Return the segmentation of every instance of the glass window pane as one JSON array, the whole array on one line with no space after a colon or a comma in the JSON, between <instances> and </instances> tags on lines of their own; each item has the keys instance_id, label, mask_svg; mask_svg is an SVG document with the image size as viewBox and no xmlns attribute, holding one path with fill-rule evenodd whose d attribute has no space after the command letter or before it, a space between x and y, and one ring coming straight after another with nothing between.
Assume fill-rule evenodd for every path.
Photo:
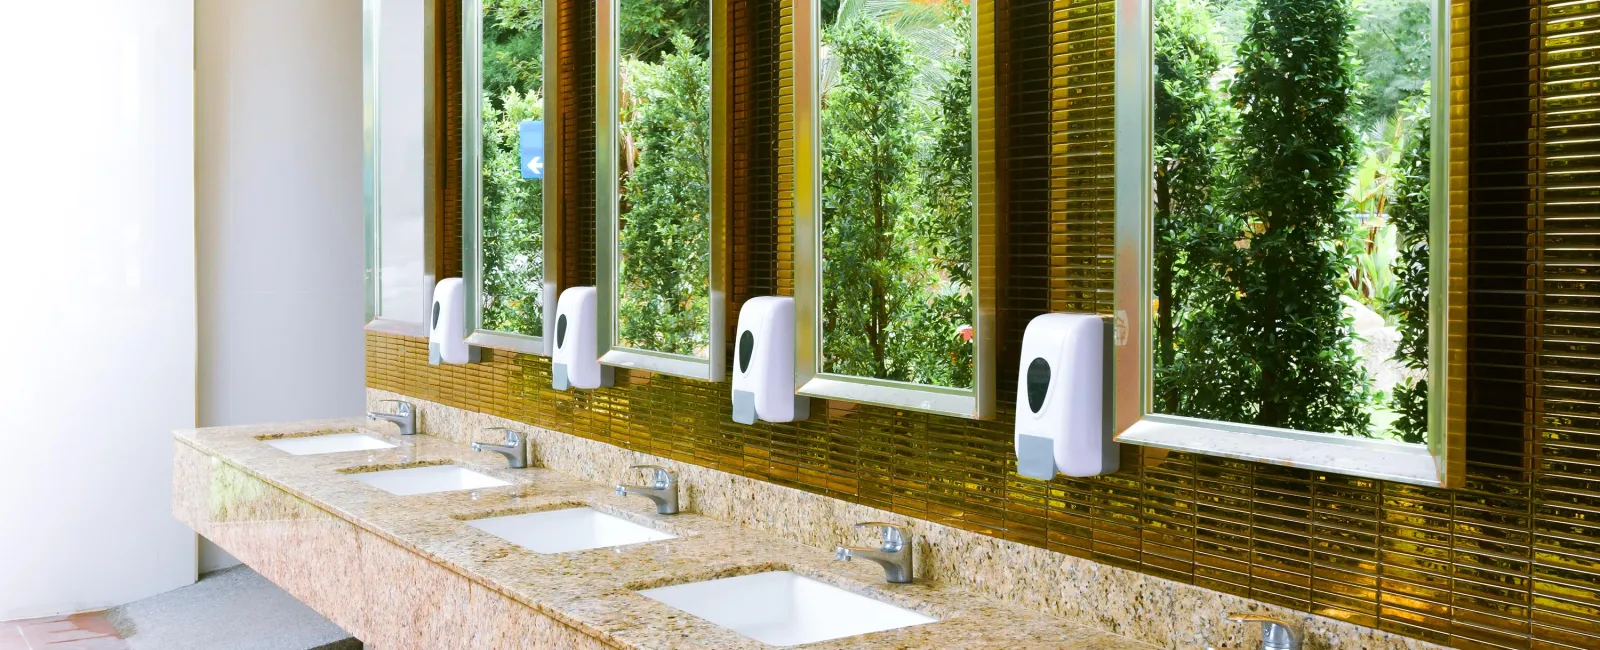
<instances>
[{"instance_id":1,"label":"glass window pane","mask_svg":"<svg viewBox=\"0 0 1600 650\"><path fill-rule=\"evenodd\" d=\"M616 339L619 346L707 358L710 335L711 189L711 60L710 3L705 0L619 0L617 80L618 257Z\"/></svg>"},{"instance_id":2,"label":"glass window pane","mask_svg":"<svg viewBox=\"0 0 1600 650\"><path fill-rule=\"evenodd\" d=\"M974 387L974 323L973 40L972 8L968 0L944 0L927 3L823 3L820 19L821 242L822 368L823 372L959 388Z\"/></svg>"},{"instance_id":3,"label":"glass window pane","mask_svg":"<svg viewBox=\"0 0 1600 650\"><path fill-rule=\"evenodd\" d=\"M1431 139L1432 5L1424 0L1156 0L1154 5L1153 208L1153 411L1222 421L1421 443L1427 435L1427 365Z\"/></svg>"},{"instance_id":4,"label":"glass window pane","mask_svg":"<svg viewBox=\"0 0 1600 650\"><path fill-rule=\"evenodd\" d=\"M542 0L483 0L481 22L481 153L479 222L481 266L480 329L536 336L543 334L544 242L544 69L544 9Z\"/></svg>"},{"instance_id":5,"label":"glass window pane","mask_svg":"<svg viewBox=\"0 0 1600 650\"><path fill-rule=\"evenodd\" d=\"M378 146L379 314L381 318L425 324L432 288L427 286L424 193L425 159L424 64L424 16L422 0L390 0L384 3L378 26Z\"/></svg>"}]
</instances>

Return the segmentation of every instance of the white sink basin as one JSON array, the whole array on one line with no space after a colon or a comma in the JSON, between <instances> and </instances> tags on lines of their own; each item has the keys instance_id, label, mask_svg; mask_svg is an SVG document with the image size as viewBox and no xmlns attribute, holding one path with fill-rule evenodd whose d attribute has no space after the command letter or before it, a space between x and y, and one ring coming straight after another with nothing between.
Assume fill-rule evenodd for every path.
<instances>
[{"instance_id":1,"label":"white sink basin","mask_svg":"<svg viewBox=\"0 0 1600 650\"><path fill-rule=\"evenodd\" d=\"M675 536L585 507L573 508L475 520L467 522L474 527L538 553L547 554L628 545L671 539Z\"/></svg>"},{"instance_id":2,"label":"white sink basin","mask_svg":"<svg viewBox=\"0 0 1600 650\"><path fill-rule=\"evenodd\" d=\"M851 592L787 571L776 571L645 590L638 593L766 644L780 646L798 645L936 622L935 618Z\"/></svg>"},{"instance_id":3,"label":"white sink basin","mask_svg":"<svg viewBox=\"0 0 1600 650\"><path fill-rule=\"evenodd\" d=\"M396 445L368 435L359 433L321 435L275 439L266 441L268 445L294 455L308 455L394 448Z\"/></svg>"},{"instance_id":4,"label":"white sink basin","mask_svg":"<svg viewBox=\"0 0 1600 650\"><path fill-rule=\"evenodd\" d=\"M371 472L355 474L354 479L397 495L409 495L449 491L478 489L510 485L509 482L454 465L439 465L403 469Z\"/></svg>"}]
</instances>

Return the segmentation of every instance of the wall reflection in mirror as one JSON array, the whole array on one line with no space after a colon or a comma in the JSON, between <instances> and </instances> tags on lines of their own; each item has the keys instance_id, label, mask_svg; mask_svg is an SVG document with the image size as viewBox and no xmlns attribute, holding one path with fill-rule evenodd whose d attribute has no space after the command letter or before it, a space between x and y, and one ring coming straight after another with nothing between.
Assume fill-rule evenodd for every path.
<instances>
[{"instance_id":1,"label":"wall reflection in mirror","mask_svg":"<svg viewBox=\"0 0 1600 650\"><path fill-rule=\"evenodd\" d=\"M707 358L711 341L711 183L712 117L711 4L706 0L619 0L617 58L617 204L616 343L621 347Z\"/></svg>"},{"instance_id":2,"label":"wall reflection in mirror","mask_svg":"<svg viewBox=\"0 0 1600 650\"><path fill-rule=\"evenodd\" d=\"M1430 116L1434 58L1432 5L1425 0L1154 0L1154 48L1151 312L1152 412L1377 439L1423 442L1427 437L1430 221Z\"/></svg>"},{"instance_id":3,"label":"wall reflection in mirror","mask_svg":"<svg viewBox=\"0 0 1600 650\"><path fill-rule=\"evenodd\" d=\"M966 0L935 0L928 2L846 2L821 2L818 95L820 114L821 315L822 339L820 369L826 373L955 388L974 387L975 259L973 26L972 7Z\"/></svg>"},{"instance_id":4,"label":"wall reflection in mirror","mask_svg":"<svg viewBox=\"0 0 1600 650\"><path fill-rule=\"evenodd\" d=\"M533 336L543 335L545 266L544 181L545 177L544 132L544 7L539 0L481 0L480 118L481 138L480 216L481 284L479 329Z\"/></svg>"}]
</instances>

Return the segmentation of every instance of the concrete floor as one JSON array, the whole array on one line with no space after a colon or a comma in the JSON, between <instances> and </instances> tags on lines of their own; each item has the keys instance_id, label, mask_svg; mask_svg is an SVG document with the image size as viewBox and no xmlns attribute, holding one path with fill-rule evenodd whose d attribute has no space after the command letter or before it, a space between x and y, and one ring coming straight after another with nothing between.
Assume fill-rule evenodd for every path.
<instances>
[{"instance_id":1,"label":"concrete floor","mask_svg":"<svg viewBox=\"0 0 1600 650\"><path fill-rule=\"evenodd\" d=\"M103 616L125 641L128 650L360 650L360 642L247 567L242 565L206 574L196 584L112 609Z\"/></svg>"}]
</instances>

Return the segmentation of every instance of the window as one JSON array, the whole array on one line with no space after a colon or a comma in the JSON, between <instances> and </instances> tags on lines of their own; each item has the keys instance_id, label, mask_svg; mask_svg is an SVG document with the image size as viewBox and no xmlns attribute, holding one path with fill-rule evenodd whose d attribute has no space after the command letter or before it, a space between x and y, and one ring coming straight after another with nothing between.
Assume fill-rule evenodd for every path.
<instances>
[{"instance_id":1,"label":"window","mask_svg":"<svg viewBox=\"0 0 1600 650\"><path fill-rule=\"evenodd\" d=\"M548 101L555 71L554 42L547 42L545 26L553 23L557 3L534 0L468 0L464 5L463 216L463 264L469 289L469 344L549 355L545 326L554 311L559 273L550 263L559 260L559 182L560 125L556 101Z\"/></svg>"},{"instance_id":2,"label":"window","mask_svg":"<svg viewBox=\"0 0 1600 650\"><path fill-rule=\"evenodd\" d=\"M994 191L994 79L978 72L992 70L993 5L962 0L941 0L927 3L802 3L797 78L800 106L797 143L812 150L801 158L797 219L797 318L801 320L797 376L801 394L979 418L993 414Z\"/></svg>"},{"instance_id":3,"label":"window","mask_svg":"<svg viewBox=\"0 0 1600 650\"><path fill-rule=\"evenodd\" d=\"M1144 32L1118 31L1118 314L1138 349L1118 349L1120 441L1256 458L1418 483L1441 483L1448 371L1444 349L1449 330L1448 115L1447 38L1439 28L1437 0L1148 0L1142 4Z\"/></svg>"},{"instance_id":4,"label":"window","mask_svg":"<svg viewBox=\"0 0 1600 650\"><path fill-rule=\"evenodd\" d=\"M724 3L710 0L609 0L600 4L599 76L597 276L602 363L716 381L724 374L724 279L723 150L727 82L720 43Z\"/></svg>"}]
</instances>

